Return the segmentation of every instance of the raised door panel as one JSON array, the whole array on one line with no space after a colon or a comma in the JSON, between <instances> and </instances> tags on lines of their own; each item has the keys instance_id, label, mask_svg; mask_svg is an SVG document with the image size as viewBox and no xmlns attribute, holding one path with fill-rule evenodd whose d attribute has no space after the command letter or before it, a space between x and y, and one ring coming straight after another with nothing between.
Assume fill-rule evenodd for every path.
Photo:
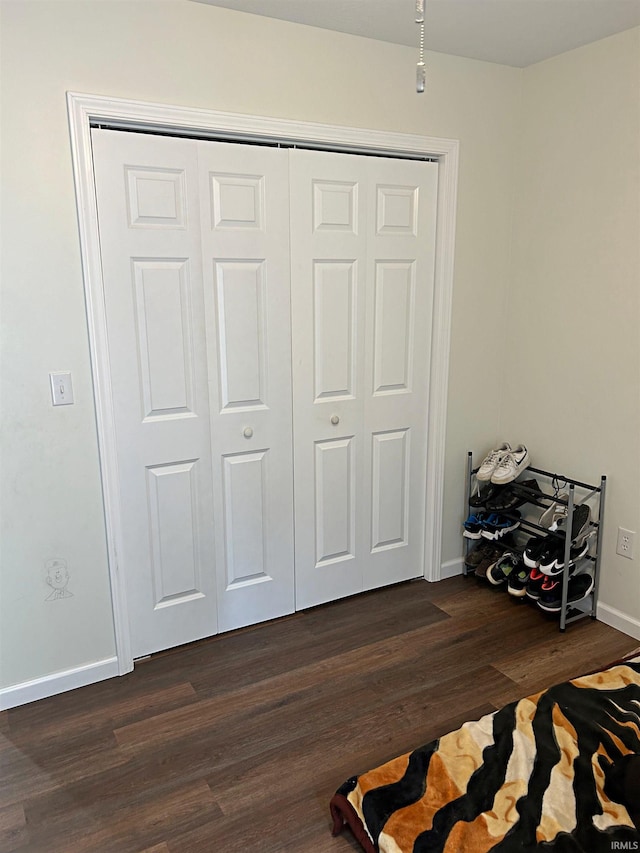
<instances>
[{"instance_id":1,"label":"raised door panel","mask_svg":"<svg viewBox=\"0 0 640 853\"><path fill-rule=\"evenodd\" d=\"M181 417L194 416L194 363L190 273L188 259L134 259L132 265L135 294L135 308L142 411L144 420L168 416Z\"/></svg>"},{"instance_id":2,"label":"raised door panel","mask_svg":"<svg viewBox=\"0 0 640 853\"><path fill-rule=\"evenodd\" d=\"M225 537L227 588L272 580L267 570L265 550L268 521L266 494L266 471L267 451L260 451L223 456L223 500Z\"/></svg>"},{"instance_id":3,"label":"raised door panel","mask_svg":"<svg viewBox=\"0 0 640 853\"><path fill-rule=\"evenodd\" d=\"M355 324L357 289L357 261L315 260L313 266L313 287L314 291L313 320L315 399L327 401L339 398L354 398L356 378L356 346L357 340Z\"/></svg>"},{"instance_id":4,"label":"raised door panel","mask_svg":"<svg viewBox=\"0 0 640 853\"><path fill-rule=\"evenodd\" d=\"M150 228L183 229L187 227L187 203L186 174L184 169L166 169L150 166L145 167L125 165L124 171L127 191L128 223L131 228Z\"/></svg>"},{"instance_id":5,"label":"raised door panel","mask_svg":"<svg viewBox=\"0 0 640 853\"><path fill-rule=\"evenodd\" d=\"M410 440L409 430L402 430L372 434L372 487L371 552L401 547L407 544L408 530L408 519Z\"/></svg>"},{"instance_id":6,"label":"raised door panel","mask_svg":"<svg viewBox=\"0 0 640 853\"><path fill-rule=\"evenodd\" d=\"M356 516L355 511L355 458L354 437L317 442L315 446L315 469L314 473L315 501L314 511L316 526L316 567L355 559Z\"/></svg>"},{"instance_id":7,"label":"raised door panel","mask_svg":"<svg viewBox=\"0 0 640 853\"><path fill-rule=\"evenodd\" d=\"M147 467L147 489L149 524L149 538L151 543L153 592L155 607L174 607L191 598L203 596L201 579L203 566L198 527L198 506L197 467L200 460L189 460L184 462Z\"/></svg>"},{"instance_id":8,"label":"raised door panel","mask_svg":"<svg viewBox=\"0 0 640 853\"><path fill-rule=\"evenodd\" d=\"M373 394L405 393L411 390L412 369L414 354L415 284L415 261L399 261L375 260L375 295L373 341L374 362L373 367Z\"/></svg>"},{"instance_id":9,"label":"raised door panel","mask_svg":"<svg viewBox=\"0 0 640 853\"><path fill-rule=\"evenodd\" d=\"M266 339L265 291L266 287L266 260L220 260L214 259L214 286L216 291L218 364L220 380L221 410L240 409L247 410L266 407L265 395L267 360L265 351Z\"/></svg>"},{"instance_id":10,"label":"raised door panel","mask_svg":"<svg viewBox=\"0 0 640 853\"><path fill-rule=\"evenodd\" d=\"M211 223L214 230L227 229L235 230L250 229L263 230L265 225L265 202L264 198L265 186L265 179L263 175L220 173L209 171L211 214Z\"/></svg>"}]
</instances>

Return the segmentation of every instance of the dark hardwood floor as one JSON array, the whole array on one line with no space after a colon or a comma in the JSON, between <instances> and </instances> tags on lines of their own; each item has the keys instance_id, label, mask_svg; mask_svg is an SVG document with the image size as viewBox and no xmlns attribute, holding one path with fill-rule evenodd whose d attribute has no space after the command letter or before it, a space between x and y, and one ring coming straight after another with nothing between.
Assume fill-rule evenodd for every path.
<instances>
[{"instance_id":1,"label":"dark hardwood floor","mask_svg":"<svg viewBox=\"0 0 640 853\"><path fill-rule=\"evenodd\" d=\"M168 652L136 665L134 673L0 714L0 850L49 853L342 853L360 849L348 833L331 838L328 802L335 789L348 778L531 692L604 665L636 648L638 642L589 618L569 627L564 635L539 610L471 578L456 577L433 585L418 581L370 593Z\"/></svg>"}]
</instances>

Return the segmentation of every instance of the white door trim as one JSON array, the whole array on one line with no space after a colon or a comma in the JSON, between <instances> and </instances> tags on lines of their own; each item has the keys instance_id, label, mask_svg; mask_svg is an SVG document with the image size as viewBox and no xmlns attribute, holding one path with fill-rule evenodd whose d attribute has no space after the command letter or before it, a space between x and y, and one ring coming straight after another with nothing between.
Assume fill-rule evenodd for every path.
<instances>
[{"instance_id":1,"label":"white door trim","mask_svg":"<svg viewBox=\"0 0 640 853\"><path fill-rule=\"evenodd\" d=\"M68 92L67 99L91 359L92 363L108 554L119 674L124 674L133 668L125 588L118 561L122 539L121 510L118 495L118 474L99 236L90 130L92 125L103 123L125 129L143 129L187 135L206 135L231 141L260 141L296 143L342 151L366 151L381 154L436 157L439 164L435 286L428 423L427 476L424 577L431 582L440 578L446 415L452 299L459 142L455 140L229 113L112 98Z\"/></svg>"}]
</instances>

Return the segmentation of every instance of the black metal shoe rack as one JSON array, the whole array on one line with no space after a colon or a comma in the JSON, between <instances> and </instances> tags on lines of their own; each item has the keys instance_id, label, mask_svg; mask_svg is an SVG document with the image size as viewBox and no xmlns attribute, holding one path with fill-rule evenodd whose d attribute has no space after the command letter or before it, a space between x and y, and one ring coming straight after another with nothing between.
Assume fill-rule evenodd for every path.
<instances>
[{"instance_id":1,"label":"black metal shoe rack","mask_svg":"<svg viewBox=\"0 0 640 853\"><path fill-rule=\"evenodd\" d=\"M529 466L522 472L522 476L536 475L536 479L542 479L545 485L538 483L543 494L518 483L518 490L530 497L526 504L544 509L554 502L567 505L567 530L571 532L574 508L588 502L591 510L590 532L595 532L588 553L579 560L577 564L591 564L594 580L593 591L582 601L578 602L579 607L573 607L567 602L569 575L571 536L565 536L564 553L564 569L562 573L562 602L560 612L559 630L564 632L568 624L587 617L595 619L598 596L606 484L606 476L601 476L599 486L584 483L560 474ZM541 534L561 538L562 534L551 531L528 519L522 514L519 527L514 533L518 534L525 533L529 536ZM467 464L465 519L471 510L469 500L472 494L473 477L478 469L473 463L473 453L469 450ZM476 541L465 538L465 556ZM557 494L566 490L569 496L567 500L558 499ZM516 550L522 551L526 543L517 542ZM518 517L506 511L499 514L514 518ZM591 606L583 610L585 603Z\"/></svg>"}]
</instances>

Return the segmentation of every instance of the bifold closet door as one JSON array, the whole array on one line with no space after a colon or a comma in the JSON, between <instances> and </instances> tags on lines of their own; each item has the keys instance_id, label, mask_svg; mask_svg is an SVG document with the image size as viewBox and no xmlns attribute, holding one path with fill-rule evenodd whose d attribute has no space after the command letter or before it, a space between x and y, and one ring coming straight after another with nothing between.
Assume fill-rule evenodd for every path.
<instances>
[{"instance_id":1,"label":"bifold closet door","mask_svg":"<svg viewBox=\"0 0 640 853\"><path fill-rule=\"evenodd\" d=\"M287 158L286 151L96 129L92 132L121 508L122 552L118 556L125 583L134 658L294 610Z\"/></svg>"},{"instance_id":2,"label":"bifold closet door","mask_svg":"<svg viewBox=\"0 0 640 853\"><path fill-rule=\"evenodd\" d=\"M288 161L286 149L201 141L199 148L200 187L205 304L212 417L211 439L214 464L214 508L216 527L219 631L224 631L294 612L293 489Z\"/></svg>"},{"instance_id":3,"label":"bifold closet door","mask_svg":"<svg viewBox=\"0 0 640 853\"><path fill-rule=\"evenodd\" d=\"M428 387L431 338L438 164L386 158L295 150L290 152L294 420L295 454L296 608L300 609L376 587L423 575Z\"/></svg>"}]
</instances>

